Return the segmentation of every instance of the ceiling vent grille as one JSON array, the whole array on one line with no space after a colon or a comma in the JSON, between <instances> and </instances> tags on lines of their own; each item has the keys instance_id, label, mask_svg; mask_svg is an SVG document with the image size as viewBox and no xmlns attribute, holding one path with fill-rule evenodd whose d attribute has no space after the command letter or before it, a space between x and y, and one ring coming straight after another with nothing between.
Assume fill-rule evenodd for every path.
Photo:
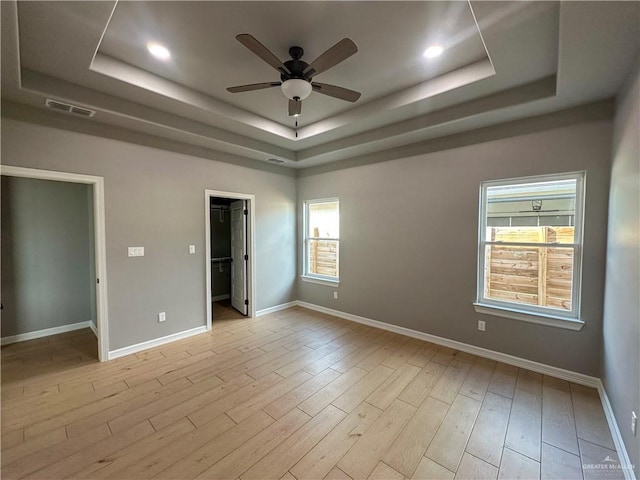
<instances>
[{"instance_id":1,"label":"ceiling vent grille","mask_svg":"<svg viewBox=\"0 0 640 480\"><path fill-rule=\"evenodd\" d=\"M268 158L266 161L270 163L278 164L282 164L285 163L285 160L283 160L275 158Z\"/></svg>"},{"instance_id":2,"label":"ceiling vent grille","mask_svg":"<svg viewBox=\"0 0 640 480\"><path fill-rule=\"evenodd\" d=\"M46 107L80 116L87 117L93 117L96 112L92 110L86 108L80 107L73 105L50 99L46 99L45 104Z\"/></svg>"}]
</instances>

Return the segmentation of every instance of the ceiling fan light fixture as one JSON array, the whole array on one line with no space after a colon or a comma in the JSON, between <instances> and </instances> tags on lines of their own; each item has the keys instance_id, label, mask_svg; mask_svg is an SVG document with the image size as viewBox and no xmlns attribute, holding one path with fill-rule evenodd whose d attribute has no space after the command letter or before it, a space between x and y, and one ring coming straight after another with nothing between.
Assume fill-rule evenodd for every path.
<instances>
[{"instance_id":1,"label":"ceiling fan light fixture","mask_svg":"<svg viewBox=\"0 0 640 480\"><path fill-rule=\"evenodd\" d=\"M307 98L310 94L312 90L311 83L305 80L301 79L290 79L283 82L281 86L281 90L286 97L291 100L301 101Z\"/></svg>"},{"instance_id":2,"label":"ceiling fan light fixture","mask_svg":"<svg viewBox=\"0 0 640 480\"><path fill-rule=\"evenodd\" d=\"M442 46L438 45L432 45L427 48L423 53L424 57L429 58L435 58L439 56L443 53L444 49Z\"/></svg>"}]
</instances>

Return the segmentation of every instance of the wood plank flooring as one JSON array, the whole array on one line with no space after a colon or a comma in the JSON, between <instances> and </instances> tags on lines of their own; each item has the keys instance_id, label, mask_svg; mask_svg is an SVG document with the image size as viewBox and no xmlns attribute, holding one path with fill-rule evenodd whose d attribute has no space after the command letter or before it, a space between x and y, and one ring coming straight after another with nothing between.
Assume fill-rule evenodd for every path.
<instances>
[{"instance_id":1,"label":"wood plank flooring","mask_svg":"<svg viewBox=\"0 0 640 480\"><path fill-rule=\"evenodd\" d=\"M297 307L255 319L230 316L215 323L211 332L101 364L96 362L96 340L89 329L2 347L2 478L7 479L192 479L431 479L515 479L519 478L578 479L603 478L595 465L618 460L596 390L442 347ZM624 478L621 471L606 471L606 478Z\"/></svg>"}]
</instances>

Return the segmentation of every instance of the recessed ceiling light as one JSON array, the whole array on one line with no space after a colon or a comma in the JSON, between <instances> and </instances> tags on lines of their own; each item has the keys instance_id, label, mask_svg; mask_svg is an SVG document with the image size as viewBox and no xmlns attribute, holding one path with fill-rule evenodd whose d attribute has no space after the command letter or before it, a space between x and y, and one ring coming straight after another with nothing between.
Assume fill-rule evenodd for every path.
<instances>
[{"instance_id":1,"label":"recessed ceiling light","mask_svg":"<svg viewBox=\"0 0 640 480\"><path fill-rule=\"evenodd\" d=\"M148 51L156 58L165 61L169 60L171 56L170 52L167 48L160 44L153 42L147 44Z\"/></svg>"},{"instance_id":2,"label":"recessed ceiling light","mask_svg":"<svg viewBox=\"0 0 640 480\"><path fill-rule=\"evenodd\" d=\"M433 58L437 57L442 54L443 50L444 50L442 46L438 45L432 45L425 50L423 55L427 58Z\"/></svg>"}]
</instances>

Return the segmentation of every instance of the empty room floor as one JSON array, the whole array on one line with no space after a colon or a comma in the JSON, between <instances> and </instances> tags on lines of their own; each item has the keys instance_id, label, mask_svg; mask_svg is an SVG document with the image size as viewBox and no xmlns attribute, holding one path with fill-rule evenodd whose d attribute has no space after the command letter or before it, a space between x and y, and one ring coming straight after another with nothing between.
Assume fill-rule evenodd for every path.
<instances>
[{"instance_id":1,"label":"empty room floor","mask_svg":"<svg viewBox=\"0 0 640 480\"><path fill-rule=\"evenodd\" d=\"M2 348L2 478L86 479L189 478L230 479L300 479L505 478L623 478L621 471L597 469L597 465L618 460L596 390L410 338L300 308L293 308L270 315L215 324L211 332L101 364L87 354L87 346L96 347L90 333L72 333ZM87 343L77 346L82 334Z\"/></svg>"}]
</instances>

